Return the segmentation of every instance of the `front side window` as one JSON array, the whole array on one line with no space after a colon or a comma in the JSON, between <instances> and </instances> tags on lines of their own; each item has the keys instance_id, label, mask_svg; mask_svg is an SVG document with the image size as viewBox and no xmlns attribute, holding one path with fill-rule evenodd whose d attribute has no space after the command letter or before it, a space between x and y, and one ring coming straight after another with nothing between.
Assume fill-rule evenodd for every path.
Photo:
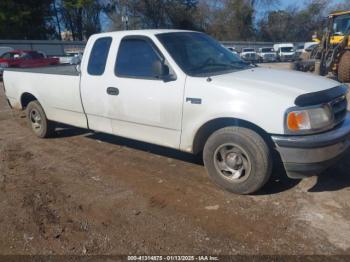
<instances>
[{"instance_id":1,"label":"front side window","mask_svg":"<svg viewBox=\"0 0 350 262\"><path fill-rule=\"evenodd\" d=\"M104 73L110 47L112 41L112 37L103 37L105 38L100 38L96 40L92 48L89 59L88 66L88 73L91 75L101 75Z\"/></svg>"},{"instance_id":2,"label":"front side window","mask_svg":"<svg viewBox=\"0 0 350 262\"><path fill-rule=\"evenodd\" d=\"M192 32L177 32L173 33L166 33L158 34L157 37L182 70L187 74L193 76L204 76L227 73L239 70L243 70L251 67L247 63L243 61L237 56L210 37L202 33Z\"/></svg>"},{"instance_id":3,"label":"front side window","mask_svg":"<svg viewBox=\"0 0 350 262\"><path fill-rule=\"evenodd\" d=\"M152 69L154 64L161 61L160 55L156 52L150 40L139 38L124 38L121 42L119 47L115 69L115 74L118 76L128 77L143 78L157 78L154 74Z\"/></svg>"}]
</instances>

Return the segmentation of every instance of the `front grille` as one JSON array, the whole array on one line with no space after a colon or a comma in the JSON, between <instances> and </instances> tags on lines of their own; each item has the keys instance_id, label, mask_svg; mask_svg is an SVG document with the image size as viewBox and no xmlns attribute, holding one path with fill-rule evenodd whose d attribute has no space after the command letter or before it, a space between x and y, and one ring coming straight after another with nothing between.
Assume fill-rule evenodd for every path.
<instances>
[{"instance_id":1,"label":"front grille","mask_svg":"<svg viewBox=\"0 0 350 262\"><path fill-rule=\"evenodd\" d=\"M338 98L336 99L331 102L330 105L333 111L335 124L339 124L340 123L345 119L347 112L347 108L348 104L346 96L345 95Z\"/></svg>"},{"instance_id":2,"label":"front grille","mask_svg":"<svg viewBox=\"0 0 350 262\"><path fill-rule=\"evenodd\" d=\"M249 58L254 59L255 58L255 54L246 54L246 57Z\"/></svg>"}]
</instances>

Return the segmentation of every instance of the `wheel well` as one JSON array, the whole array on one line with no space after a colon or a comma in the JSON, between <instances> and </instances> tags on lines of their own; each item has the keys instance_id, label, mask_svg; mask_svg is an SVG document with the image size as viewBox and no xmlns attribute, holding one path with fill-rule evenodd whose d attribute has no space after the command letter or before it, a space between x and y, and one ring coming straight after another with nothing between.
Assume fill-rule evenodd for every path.
<instances>
[{"instance_id":1,"label":"wheel well","mask_svg":"<svg viewBox=\"0 0 350 262\"><path fill-rule=\"evenodd\" d=\"M23 93L21 97L21 104L23 109L25 109L30 102L37 100L37 98L31 94L29 93Z\"/></svg>"},{"instance_id":2,"label":"wheel well","mask_svg":"<svg viewBox=\"0 0 350 262\"><path fill-rule=\"evenodd\" d=\"M215 119L208 122L201 126L197 132L194 139L193 146L193 154L197 154L203 151L205 143L211 134L220 129L230 126L235 126L244 127L252 130L258 133L265 141L269 147L273 147L273 143L270 137L266 131L250 122L244 120L232 118L218 118L220 119Z\"/></svg>"}]
</instances>

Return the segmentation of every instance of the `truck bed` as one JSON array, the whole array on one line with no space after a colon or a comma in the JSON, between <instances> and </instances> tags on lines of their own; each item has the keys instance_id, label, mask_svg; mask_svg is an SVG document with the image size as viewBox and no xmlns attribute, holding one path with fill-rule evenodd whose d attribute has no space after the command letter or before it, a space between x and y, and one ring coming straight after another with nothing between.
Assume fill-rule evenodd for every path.
<instances>
[{"instance_id":1,"label":"truck bed","mask_svg":"<svg viewBox=\"0 0 350 262\"><path fill-rule=\"evenodd\" d=\"M46 74L65 75L78 76L79 74L79 72L77 70L75 65L60 65L58 66L39 67L31 68L6 68L5 71L15 71L22 72L37 73Z\"/></svg>"},{"instance_id":2,"label":"truck bed","mask_svg":"<svg viewBox=\"0 0 350 262\"><path fill-rule=\"evenodd\" d=\"M6 95L10 102L10 103L14 108L23 109L23 94L29 94L37 99L43 108L48 119L56 122L60 122L84 128L88 127L80 96L80 76L74 66L49 66L51 67L29 68L11 68L4 71L4 84L6 91Z\"/></svg>"}]
</instances>

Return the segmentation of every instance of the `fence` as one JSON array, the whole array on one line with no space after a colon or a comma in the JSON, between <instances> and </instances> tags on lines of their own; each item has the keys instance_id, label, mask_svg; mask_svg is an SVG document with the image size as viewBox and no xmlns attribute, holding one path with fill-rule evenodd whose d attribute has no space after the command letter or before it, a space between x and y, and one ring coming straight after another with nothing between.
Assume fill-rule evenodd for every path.
<instances>
[{"instance_id":1,"label":"fence","mask_svg":"<svg viewBox=\"0 0 350 262\"><path fill-rule=\"evenodd\" d=\"M264 47L273 47L274 44L279 44L282 42L253 42L235 41L224 41L220 42L225 46L228 47L234 47L239 51L241 51L241 49L247 47L256 49ZM299 45L300 44L304 44L299 42L295 42L293 43L295 47Z\"/></svg>"},{"instance_id":2,"label":"fence","mask_svg":"<svg viewBox=\"0 0 350 262\"><path fill-rule=\"evenodd\" d=\"M10 47L14 49L27 50L36 50L41 51L45 53L49 56L61 56L65 54L65 52L72 50L83 50L87 42L79 41L69 41L47 40L0 40L0 47Z\"/></svg>"},{"instance_id":3,"label":"fence","mask_svg":"<svg viewBox=\"0 0 350 262\"><path fill-rule=\"evenodd\" d=\"M87 42L79 41L69 41L47 40L0 40L0 46L12 47L13 49L30 50L36 50L41 51L45 53L50 56L62 56L67 51L76 49L79 50L83 50ZM276 43L270 42L253 42L231 41L222 41L221 43L225 46L229 47L230 46L235 47L240 52L242 48L247 47L255 48L256 49L262 47L271 47ZM294 43L296 45L300 43Z\"/></svg>"}]
</instances>

